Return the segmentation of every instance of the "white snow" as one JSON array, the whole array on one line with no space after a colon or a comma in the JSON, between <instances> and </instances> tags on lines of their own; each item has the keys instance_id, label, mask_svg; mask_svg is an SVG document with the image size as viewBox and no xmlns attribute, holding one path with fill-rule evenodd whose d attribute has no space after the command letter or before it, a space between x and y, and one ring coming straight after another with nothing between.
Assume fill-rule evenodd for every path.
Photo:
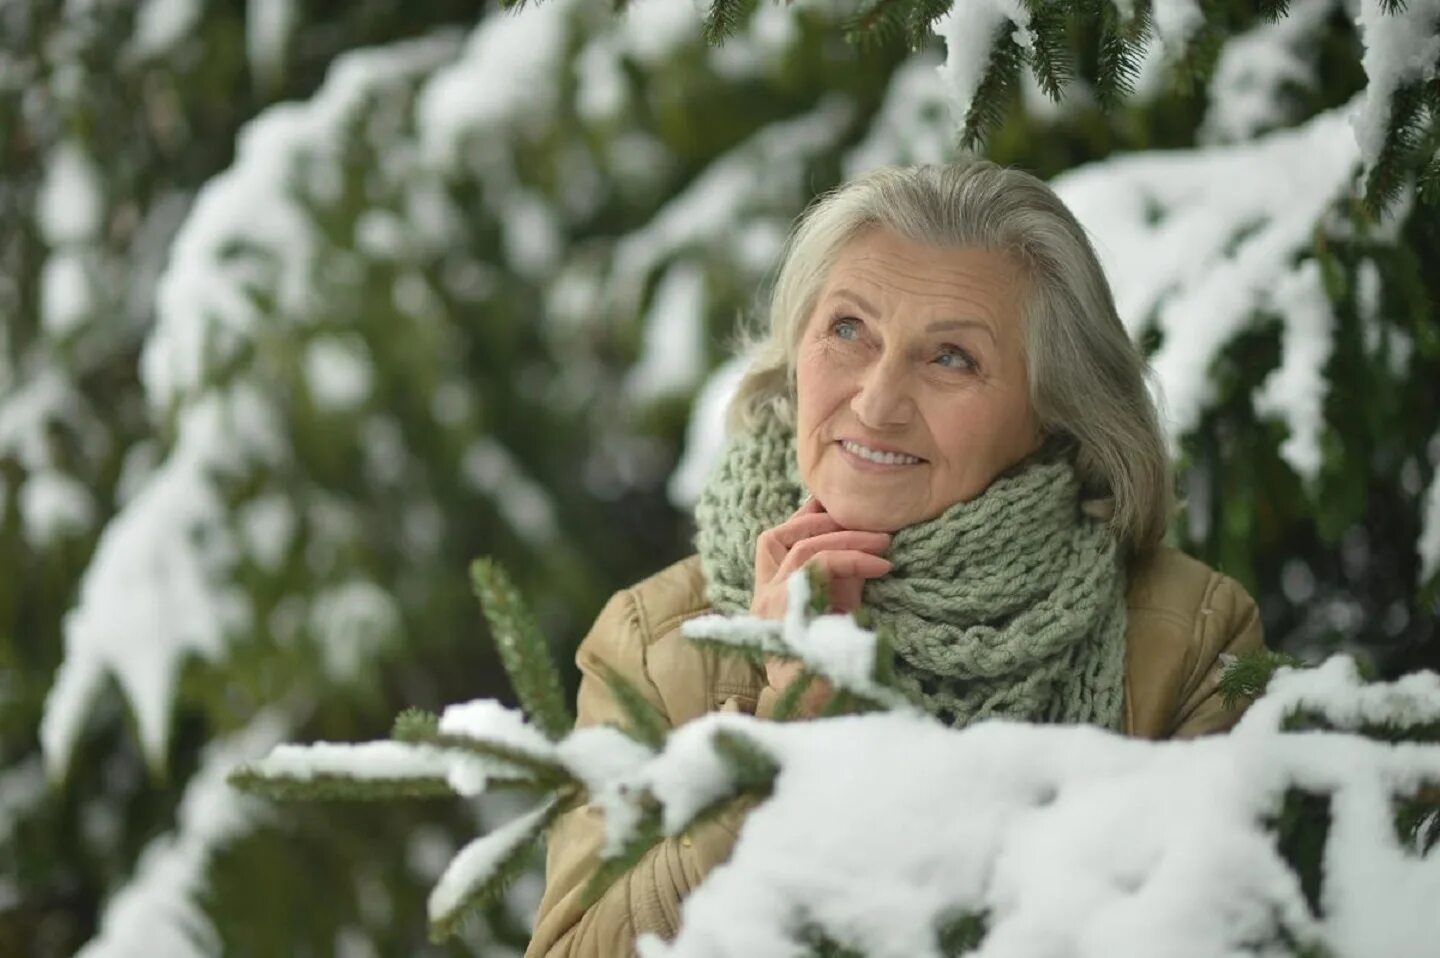
<instances>
[{"instance_id":1,"label":"white snow","mask_svg":"<svg viewBox=\"0 0 1440 958\"><path fill-rule=\"evenodd\" d=\"M547 737L530 723L523 712L505 706L495 700L486 699L467 702L448 706L440 716L439 731L444 734L464 737L501 744L522 752L543 758L550 756L555 748Z\"/></svg>"},{"instance_id":2,"label":"white snow","mask_svg":"<svg viewBox=\"0 0 1440 958\"><path fill-rule=\"evenodd\" d=\"M358 678L367 663L373 662L381 648L399 643L402 625L401 614L393 596L374 582L362 579L352 579L343 583L323 589L314 598L310 611L309 626L322 655L325 673L337 682Z\"/></svg>"},{"instance_id":3,"label":"white snow","mask_svg":"<svg viewBox=\"0 0 1440 958\"><path fill-rule=\"evenodd\" d=\"M888 165L943 162L952 155L957 122L951 118L946 86L935 81L935 73L942 68L933 55L923 52L911 57L898 66L891 76L881 107L873 117L864 138L844 158L843 165L846 178L852 178L879 167Z\"/></svg>"},{"instance_id":4,"label":"white snow","mask_svg":"<svg viewBox=\"0 0 1440 958\"><path fill-rule=\"evenodd\" d=\"M637 311L647 279L656 268L691 246L702 247L730 236L757 211L778 205L793 215L807 199L806 175L808 160L833 148L845 133L854 117L850 104L837 96L823 99L812 112L765 127L709 165L706 170L667 203L643 227L623 236L616 245L607 299L616 315L633 316Z\"/></svg>"},{"instance_id":5,"label":"white snow","mask_svg":"<svg viewBox=\"0 0 1440 958\"><path fill-rule=\"evenodd\" d=\"M263 569L269 572L276 572L292 544L298 523L294 508L283 495L272 493L251 499L241 507L238 518L238 526L247 554Z\"/></svg>"},{"instance_id":6,"label":"white snow","mask_svg":"<svg viewBox=\"0 0 1440 958\"><path fill-rule=\"evenodd\" d=\"M472 890L489 878L496 867L524 844L534 841L540 827L550 811L550 803L545 803L538 808L513 820L468 844L455 856L433 889L428 901L428 915L432 923L448 919L465 901Z\"/></svg>"},{"instance_id":7,"label":"white snow","mask_svg":"<svg viewBox=\"0 0 1440 958\"><path fill-rule=\"evenodd\" d=\"M934 33L944 40L947 52L945 62L939 69L942 82L950 95L954 125L959 129L964 126L975 96L989 66L997 31L1008 21L1015 26L1015 37L1021 46L1030 46L1028 28L1030 21L1030 10L1018 0L972 0L966 3L956 3L934 23Z\"/></svg>"},{"instance_id":8,"label":"white snow","mask_svg":"<svg viewBox=\"0 0 1440 958\"><path fill-rule=\"evenodd\" d=\"M298 6L291 0L248 0L246 10L245 40L247 56L252 76L267 82L277 80L284 65L286 48L297 21Z\"/></svg>"},{"instance_id":9,"label":"white snow","mask_svg":"<svg viewBox=\"0 0 1440 958\"><path fill-rule=\"evenodd\" d=\"M42 326L50 336L63 339L80 327L95 308L94 295L85 253L79 250L69 249L53 253L45 261L41 274L40 309Z\"/></svg>"},{"instance_id":10,"label":"white snow","mask_svg":"<svg viewBox=\"0 0 1440 958\"><path fill-rule=\"evenodd\" d=\"M1421 562L1418 584L1427 583L1440 572L1440 468L1438 468L1425 495L1422 507L1422 530L1417 546Z\"/></svg>"},{"instance_id":11,"label":"white snow","mask_svg":"<svg viewBox=\"0 0 1440 958\"><path fill-rule=\"evenodd\" d=\"M246 770L265 778L278 781L309 782L318 778L342 776L364 781L401 781L417 779L442 779L448 776L456 758L455 754L430 746L394 741L375 741L359 743L333 743L321 742L304 745L281 744L274 747L264 757L247 763Z\"/></svg>"},{"instance_id":12,"label":"white snow","mask_svg":"<svg viewBox=\"0 0 1440 958\"><path fill-rule=\"evenodd\" d=\"M1273 22L1259 22L1248 31L1228 39L1221 51L1209 83L1207 110L1197 137L1205 144L1240 142L1294 121L1285 97L1288 90L1303 91L1313 89L1318 83L1313 60L1316 50L1312 44L1336 6L1336 0L1292 0L1286 15Z\"/></svg>"},{"instance_id":13,"label":"white snow","mask_svg":"<svg viewBox=\"0 0 1440 958\"><path fill-rule=\"evenodd\" d=\"M876 638L874 633L858 626L849 614L809 615L810 585L805 570L796 570L787 581L786 614L782 622L748 616L703 615L685 621L680 628L684 635L793 655L804 663L808 670L826 677L836 688L849 690L899 709L908 708L906 701L899 693L877 684L873 677L876 660Z\"/></svg>"},{"instance_id":14,"label":"white snow","mask_svg":"<svg viewBox=\"0 0 1440 958\"><path fill-rule=\"evenodd\" d=\"M1128 155L1079 168L1057 178L1051 185L1091 233L1114 292L1119 314L1134 336L1152 319L1163 333L1163 344L1152 360L1170 419L1166 424L1173 441L1192 429L1211 396L1210 366L1217 353L1261 311L1277 312L1285 322L1287 345L1296 348L1303 337L1312 340L1302 353L1306 359L1329 355L1328 333L1318 318L1305 266L1293 262L1313 244L1316 226L1333 202L1347 193L1359 161L1341 109L1318 115L1307 123L1242 145ZM1284 415L1300 410L1289 431L1300 438L1290 452L1301 465L1314 459L1306 445L1316 428L1308 416L1315 400L1316 379L1295 360L1280 376L1270 398Z\"/></svg>"},{"instance_id":15,"label":"white snow","mask_svg":"<svg viewBox=\"0 0 1440 958\"><path fill-rule=\"evenodd\" d=\"M26 540L40 546L48 545L63 537L88 531L96 521L96 507L89 489L77 479L55 470L48 469L32 473L20 488L19 505Z\"/></svg>"},{"instance_id":16,"label":"white snow","mask_svg":"<svg viewBox=\"0 0 1440 958\"><path fill-rule=\"evenodd\" d=\"M319 409L326 412L347 411L360 406L370 395L373 385L373 365L368 348L360 335L350 334L342 336L325 335L312 338L306 346L304 356L305 377L312 397Z\"/></svg>"},{"instance_id":17,"label":"white snow","mask_svg":"<svg viewBox=\"0 0 1440 958\"><path fill-rule=\"evenodd\" d=\"M1329 296L1325 291L1318 262L1312 259L1301 263L1291 272L1279 277L1274 290L1274 307L1282 312L1284 324L1281 340L1281 365L1267 379L1254 398L1257 413L1274 415L1288 420L1290 435L1281 443L1280 454L1298 474L1312 480L1321 466L1320 435L1324 428L1323 401L1328 386L1322 371L1331 354L1333 318Z\"/></svg>"},{"instance_id":18,"label":"white snow","mask_svg":"<svg viewBox=\"0 0 1440 958\"><path fill-rule=\"evenodd\" d=\"M1440 58L1440 0L1410 0L1397 12L1387 13L1382 10L1382 0L1360 0L1360 8L1356 19L1364 49L1361 62L1369 81L1362 96L1362 101L1350 117L1367 171L1378 160L1391 116L1393 95L1404 85L1434 77L1436 60Z\"/></svg>"},{"instance_id":19,"label":"white snow","mask_svg":"<svg viewBox=\"0 0 1440 958\"><path fill-rule=\"evenodd\" d=\"M131 49L134 54L143 57L160 57L167 54L195 29L203 13L204 0L143 0L143 4L137 12L135 32L131 40Z\"/></svg>"},{"instance_id":20,"label":"white snow","mask_svg":"<svg viewBox=\"0 0 1440 958\"><path fill-rule=\"evenodd\" d=\"M695 263L681 260L666 271L651 301L644 323L644 336L640 357L627 375L626 388L632 398L642 402L689 391L704 375L706 368L706 347L708 338L706 283L704 271Z\"/></svg>"},{"instance_id":21,"label":"white snow","mask_svg":"<svg viewBox=\"0 0 1440 958\"><path fill-rule=\"evenodd\" d=\"M462 55L448 66L437 70L426 82L415 107L422 148L431 161L442 166L460 166L478 162L493 168L493 154L509 148L512 137L530 130L542 129L549 123L558 102L558 86L552 80L561 70L574 0L549 0L498 16L486 16L468 38Z\"/></svg>"},{"instance_id":22,"label":"white snow","mask_svg":"<svg viewBox=\"0 0 1440 958\"><path fill-rule=\"evenodd\" d=\"M173 453L105 528L79 587L79 601L64 619L65 655L47 699L39 735L51 775L61 778L92 701L107 673L115 676L131 707L147 759L158 765L165 753L172 696L181 662L192 653L213 659L223 651L227 634L248 625L250 608L238 586L227 574L238 550L224 527L222 502L212 480L212 469L234 468L257 451L275 450L267 399L239 388L229 393L214 392L183 412Z\"/></svg>"},{"instance_id":23,"label":"white snow","mask_svg":"<svg viewBox=\"0 0 1440 958\"><path fill-rule=\"evenodd\" d=\"M1440 722L1440 676L1432 672L1415 672L1388 683L1364 683L1353 660L1343 656L1335 656L1316 668L1300 670L1283 669L1272 680L1264 697L1249 708L1233 734L1240 735L1264 735L1280 731L1284 718L1292 712L1302 710L1320 714L1338 729L1355 730L1366 724L1379 724L1390 721L1411 725Z\"/></svg>"},{"instance_id":24,"label":"white snow","mask_svg":"<svg viewBox=\"0 0 1440 958\"><path fill-rule=\"evenodd\" d=\"M137 955L163 955L167 958L204 958L221 952L221 942L200 902L212 853L256 827L267 806L231 788L225 778L236 765L266 750L289 733L275 714L261 713L242 731L210 743L205 749L200 768L187 782L174 830L152 841L141 855L133 878L106 902L98 934L76 954L76 958L133 958Z\"/></svg>"},{"instance_id":25,"label":"white snow","mask_svg":"<svg viewBox=\"0 0 1440 958\"><path fill-rule=\"evenodd\" d=\"M1183 57L1196 30L1204 24L1205 16L1196 0L1153 0L1151 13L1154 28L1169 60Z\"/></svg>"},{"instance_id":26,"label":"white snow","mask_svg":"<svg viewBox=\"0 0 1440 958\"><path fill-rule=\"evenodd\" d=\"M556 746L555 754L570 772L593 792L599 792L609 782L626 777L652 757L653 753L645 746L610 725L599 725L576 729Z\"/></svg>"},{"instance_id":27,"label":"white snow","mask_svg":"<svg viewBox=\"0 0 1440 958\"><path fill-rule=\"evenodd\" d=\"M1237 954L1283 930L1300 941L1331 944L1339 955L1426 956L1440 929L1440 914L1417 904L1440 887L1440 859L1406 857L1389 822L1391 794L1440 777L1440 746L1395 746L1335 733L1286 734L1252 724L1247 734L1158 743L1129 739L1087 727L1049 727L996 721L952 732L921 716L890 714L801 723L769 723L734 714L710 714L677 730L655 760L624 775L632 796L652 795L662 803L667 833L682 829L689 814L730 793L728 774L708 743L722 729L746 735L781 765L774 796L750 812L729 863L715 870L684 903L679 935L669 946L650 936L641 943L643 957L794 955L799 923L812 920L845 945L875 957L938 955L932 929L945 913L987 913L989 932L981 955L1210 958ZM1334 793L1335 825L1326 858L1326 920L1315 922L1266 825L1289 786ZM1321 675L1312 696L1336 695L1327 678Z\"/></svg>"},{"instance_id":28,"label":"white snow","mask_svg":"<svg viewBox=\"0 0 1440 958\"><path fill-rule=\"evenodd\" d=\"M178 401L205 388L212 371L227 366L257 330L262 316L247 290L261 280L275 293L277 316L294 320L314 307L313 263L320 240L307 213L287 188L297 157L312 153L326 155L356 112L367 109L370 92L434 69L454 52L451 41L431 39L349 53L336 60L319 92L309 101L272 106L240 131L235 164L206 183L172 246L171 259L157 289L157 322L142 355L141 374L151 406L162 414ZM239 241L274 252L263 263L231 252Z\"/></svg>"},{"instance_id":29,"label":"white snow","mask_svg":"<svg viewBox=\"0 0 1440 958\"><path fill-rule=\"evenodd\" d=\"M710 375L697 394L687 427L684 452L669 480L667 490L670 501L679 508L691 509L697 501L711 470L718 461L724 445L727 409L749 365L748 359L742 356L731 358Z\"/></svg>"},{"instance_id":30,"label":"white snow","mask_svg":"<svg viewBox=\"0 0 1440 958\"><path fill-rule=\"evenodd\" d=\"M95 240L100 232L104 210L104 196L98 172L93 161L81 144L67 140L56 146L49 157L44 178L37 198L36 223L45 242L52 248L74 243L86 243Z\"/></svg>"}]
</instances>

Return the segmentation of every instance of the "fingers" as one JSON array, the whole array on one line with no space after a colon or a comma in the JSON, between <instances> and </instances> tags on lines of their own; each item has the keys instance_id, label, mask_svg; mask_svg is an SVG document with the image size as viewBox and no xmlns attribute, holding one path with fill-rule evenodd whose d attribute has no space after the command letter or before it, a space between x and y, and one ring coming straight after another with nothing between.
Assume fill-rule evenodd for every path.
<instances>
[{"instance_id":1,"label":"fingers","mask_svg":"<svg viewBox=\"0 0 1440 958\"><path fill-rule=\"evenodd\" d=\"M756 552L757 568L767 579L781 565L790 549L803 540L829 532L843 531L843 527L828 514L808 509L808 504L784 522L761 533L757 540Z\"/></svg>"},{"instance_id":2,"label":"fingers","mask_svg":"<svg viewBox=\"0 0 1440 958\"><path fill-rule=\"evenodd\" d=\"M884 533L847 531L824 533L804 539L789 550L776 572L776 578L788 578L789 574L821 556L830 556L822 566L829 575L855 575L860 573L843 571L850 568L880 569L866 578L883 575L890 570L890 563L878 554L889 547L891 537Z\"/></svg>"}]
</instances>

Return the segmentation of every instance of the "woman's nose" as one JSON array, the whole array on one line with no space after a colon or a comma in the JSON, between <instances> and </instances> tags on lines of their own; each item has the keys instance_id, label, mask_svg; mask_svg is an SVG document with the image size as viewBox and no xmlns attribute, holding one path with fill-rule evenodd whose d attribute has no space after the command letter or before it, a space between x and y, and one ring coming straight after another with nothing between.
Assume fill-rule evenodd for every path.
<instances>
[{"instance_id":1,"label":"woman's nose","mask_svg":"<svg viewBox=\"0 0 1440 958\"><path fill-rule=\"evenodd\" d=\"M851 402L852 410L862 425L875 430L907 424L913 412L913 406L908 378L905 371L896 364L880 362L867 369Z\"/></svg>"}]
</instances>

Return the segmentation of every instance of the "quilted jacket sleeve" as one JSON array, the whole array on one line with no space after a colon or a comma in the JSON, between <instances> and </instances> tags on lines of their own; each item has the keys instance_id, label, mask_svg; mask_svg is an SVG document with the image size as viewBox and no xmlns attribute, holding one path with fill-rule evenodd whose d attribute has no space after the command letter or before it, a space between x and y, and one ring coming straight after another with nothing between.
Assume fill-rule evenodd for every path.
<instances>
[{"instance_id":1,"label":"quilted jacket sleeve","mask_svg":"<svg viewBox=\"0 0 1440 958\"><path fill-rule=\"evenodd\" d=\"M1214 573L1194 622L1195 640L1192 644L1195 653L1180 699L1171 736L1178 739L1228 730L1238 721L1248 702L1240 702L1233 708L1226 708L1217 682L1229 658L1263 648L1262 628L1256 603L1242 586L1226 575Z\"/></svg>"},{"instance_id":2,"label":"quilted jacket sleeve","mask_svg":"<svg viewBox=\"0 0 1440 958\"><path fill-rule=\"evenodd\" d=\"M590 804L561 815L548 835L545 888L526 958L611 958L633 954L635 939L646 932L672 939L678 929L680 903L708 872L730 856L743 814L739 807L684 834L661 842L587 908L581 902L583 891L598 862L604 838L604 817L598 808ZM666 714L662 692L655 684L647 664L647 641L632 591L626 589L610 599L576 654L582 677L578 697L577 727L623 721L623 713L599 675L607 665L634 685L662 714Z\"/></svg>"}]
</instances>

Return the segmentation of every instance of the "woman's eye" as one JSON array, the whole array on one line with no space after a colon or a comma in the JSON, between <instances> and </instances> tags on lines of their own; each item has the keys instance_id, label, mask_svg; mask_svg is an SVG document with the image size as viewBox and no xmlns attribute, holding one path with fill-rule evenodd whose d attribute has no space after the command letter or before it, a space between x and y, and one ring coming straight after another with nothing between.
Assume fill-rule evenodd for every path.
<instances>
[{"instance_id":1,"label":"woman's eye","mask_svg":"<svg viewBox=\"0 0 1440 958\"><path fill-rule=\"evenodd\" d=\"M853 340L858 338L859 334L858 321L851 319L839 319L832 324L832 333L839 338L845 340Z\"/></svg>"},{"instance_id":2,"label":"woman's eye","mask_svg":"<svg viewBox=\"0 0 1440 958\"><path fill-rule=\"evenodd\" d=\"M965 370L972 370L976 368L976 364L966 352L954 347L949 347L941 351L934 361L945 368Z\"/></svg>"}]
</instances>

